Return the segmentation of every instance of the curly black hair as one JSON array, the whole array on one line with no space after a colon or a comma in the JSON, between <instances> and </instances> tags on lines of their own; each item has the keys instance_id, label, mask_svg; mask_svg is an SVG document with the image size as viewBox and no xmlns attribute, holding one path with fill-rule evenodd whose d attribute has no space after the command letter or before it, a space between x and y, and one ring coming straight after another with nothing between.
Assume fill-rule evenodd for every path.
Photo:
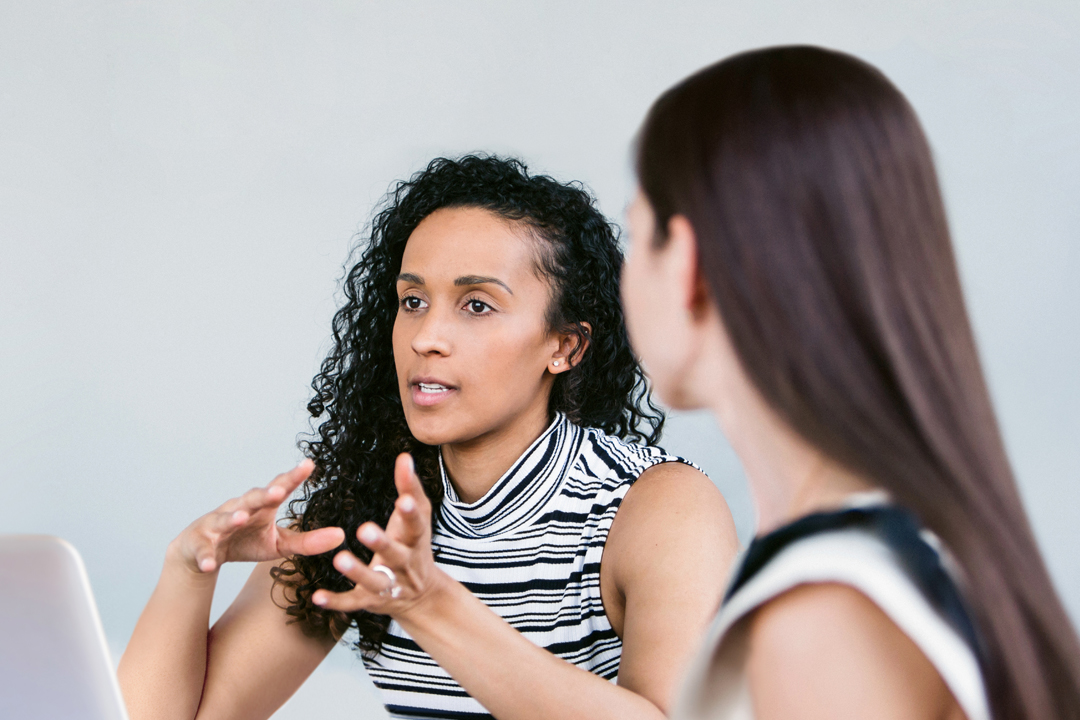
<instances>
[{"instance_id":1,"label":"curly black hair","mask_svg":"<svg viewBox=\"0 0 1080 720\"><path fill-rule=\"evenodd\" d=\"M398 453L410 452L436 517L443 497L437 447L422 444L411 435L401 404L392 346L392 331L398 310L396 284L406 243L419 222L440 208L479 207L528 229L539 245L537 272L550 283L552 299L546 314L551 330L576 334L589 342L584 354L572 369L557 376L549 401L549 413L562 412L573 422L636 442L656 443L663 427L664 415L651 401L645 377L629 344L619 297L619 279L623 258L618 245L618 231L596 208L594 198L578 183L562 184L546 175L531 175L521 160L469 154L457 159L438 158L408 180L396 183L370 225L370 238L344 279L345 305L333 316L333 348L312 383L314 395L307 407L319 429L300 444L316 466L302 493L288 505L287 516L300 531L336 525L346 531L345 547L367 563L373 554L356 539L356 529L367 520L386 526L397 497L392 473ZM352 625L359 631L354 647L369 656L378 652L391 619L364 611L346 614L318 608L310 599L317 588L346 592L353 584L332 567L334 551L315 556L290 558L274 571L275 582L285 588L286 612L313 634L342 634Z\"/></svg>"}]
</instances>

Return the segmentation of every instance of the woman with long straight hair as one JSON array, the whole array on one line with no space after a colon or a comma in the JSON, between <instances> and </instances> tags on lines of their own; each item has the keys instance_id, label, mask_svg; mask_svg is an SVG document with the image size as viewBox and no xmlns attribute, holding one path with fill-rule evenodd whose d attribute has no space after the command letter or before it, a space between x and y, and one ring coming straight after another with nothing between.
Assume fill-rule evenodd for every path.
<instances>
[{"instance_id":1,"label":"woman with long straight hair","mask_svg":"<svg viewBox=\"0 0 1080 720\"><path fill-rule=\"evenodd\" d=\"M713 632L686 684L677 716L684 718L1080 718L1080 647L1038 551L1000 436L964 304L939 187L927 142L909 102L878 70L846 54L812 47L779 47L740 54L699 71L663 94L651 108L640 134L636 163L641 192L629 211L633 241L622 287L631 337L662 398L677 408L711 407L747 470L758 514L758 534L731 582Z\"/></svg>"}]
</instances>

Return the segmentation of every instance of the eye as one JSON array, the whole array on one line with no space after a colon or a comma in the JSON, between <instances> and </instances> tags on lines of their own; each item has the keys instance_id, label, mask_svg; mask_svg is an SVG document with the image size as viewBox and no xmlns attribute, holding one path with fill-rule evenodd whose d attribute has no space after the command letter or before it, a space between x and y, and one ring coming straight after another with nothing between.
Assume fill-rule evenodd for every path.
<instances>
[{"instance_id":1,"label":"eye","mask_svg":"<svg viewBox=\"0 0 1080 720\"><path fill-rule=\"evenodd\" d=\"M490 314L493 310L490 305L478 299L473 298L466 301L465 307L469 313L476 315Z\"/></svg>"},{"instance_id":2,"label":"eye","mask_svg":"<svg viewBox=\"0 0 1080 720\"><path fill-rule=\"evenodd\" d=\"M408 295L401 298L399 302L402 309L408 312L411 312L419 310L425 307L426 303L420 298L414 295Z\"/></svg>"}]
</instances>

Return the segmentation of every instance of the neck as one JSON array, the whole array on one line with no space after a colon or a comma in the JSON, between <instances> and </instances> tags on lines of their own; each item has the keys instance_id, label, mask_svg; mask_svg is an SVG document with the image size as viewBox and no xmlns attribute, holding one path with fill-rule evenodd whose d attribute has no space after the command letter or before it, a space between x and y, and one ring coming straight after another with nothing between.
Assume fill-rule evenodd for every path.
<instances>
[{"instance_id":1,"label":"neck","mask_svg":"<svg viewBox=\"0 0 1080 720\"><path fill-rule=\"evenodd\" d=\"M768 404L741 369L726 374L706 363L696 372L691 372L694 384L702 393L700 397L709 399L710 406L724 433L739 457L747 476L756 511L756 534L763 535L804 515L839 508L854 493L875 489L872 484L838 464L795 432ZM716 357L722 352L732 353L725 336L718 334L703 349L702 358Z\"/></svg>"},{"instance_id":2,"label":"neck","mask_svg":"<svg viewBox=\"0 0 1080 720\"><path fill-rule=\"evenodd\" d=\"M838 509L844 505L852 494L873 489L872 485L826 456L774 416L775 425L767 432L761 433L751 441L743 438L733 441L747 474L756 510L756 535L763 535L808 514Z\"/></svg>"},{"instance_id":3,"label":"neck","mask_svg":"<svg viewBox=\"0 0 1080 720\"><path fill-rule=\"evenodd\" d=\"M472 503L482 498L544 431L550 425L546 397L542 405L538 405L502 426L467 441L441 445L443 464L451 482L460 499L466 503Z\"/></svg>"}]
</instances>

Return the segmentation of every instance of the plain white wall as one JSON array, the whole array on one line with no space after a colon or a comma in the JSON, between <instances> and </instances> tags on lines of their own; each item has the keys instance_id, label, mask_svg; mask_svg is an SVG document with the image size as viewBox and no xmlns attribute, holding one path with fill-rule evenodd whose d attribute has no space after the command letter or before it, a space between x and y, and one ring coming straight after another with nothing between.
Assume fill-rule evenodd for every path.
<instances>
[{"instance_id":1,"label":"plain white wall","mask_svg":"<svg viewBox=\"0 0 1080 720\"><path fill-rule=\"evenodd\" d=\"M1080 617L1080 379L1080 5L1073 0L871 3L840 0L682 3L598 2L102 2L43 0L0 3L0 449L8 461L2 482L5 532L48 532L70 539L85 557L113 649L122 649L156 579L165 546L191 519L296 462L310 380L325 349L337 281L350 244L389 183L420 168L433 156L483 150L520 155L536 169L591 185L608 214L619 220L633 186L628 153L635 130L656 94L693 70L740 49L805 41L850 51L880 66L910 98L924 122L939 163L967 295L1000 419L1033 523L1055 581L1074 619ZM340 649L277 717L357 717L381 713L356 661ZM742 471L708 416L694 414L674 419L665 444L702 464L729 498L744 540L753 529ZM223 573L220 602L227 603L248 570L240 566Z\"/></svg>"}]
</instances>

